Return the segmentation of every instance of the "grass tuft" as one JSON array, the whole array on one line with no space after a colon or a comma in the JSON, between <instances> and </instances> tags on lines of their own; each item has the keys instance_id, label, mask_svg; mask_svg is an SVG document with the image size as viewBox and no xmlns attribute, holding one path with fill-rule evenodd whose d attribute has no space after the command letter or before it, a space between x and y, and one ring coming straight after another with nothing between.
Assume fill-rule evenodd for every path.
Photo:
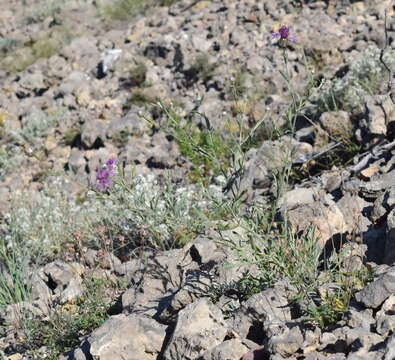
<instances>
[{"instance_id":1,"label":"grass tuft","mask_svg":"<svg viewBox=\"0 0 395 360\"><path fill-rule=\"evenodd\" d=\"M80 342L81 336L87 335L102 324L109 316L109 310L115 299L115 296L120 289L120 285L108 279L92 277L85 279L85 292L81 297L58 308L47 319L31 318L26 319L24 325L24 330L27 344L32 352L37 352L40 347L45 346L47 350L45 354L38 354L44 359L57 359L60 354L69 350L77 346Z\"/></svg>"}]
</instances>

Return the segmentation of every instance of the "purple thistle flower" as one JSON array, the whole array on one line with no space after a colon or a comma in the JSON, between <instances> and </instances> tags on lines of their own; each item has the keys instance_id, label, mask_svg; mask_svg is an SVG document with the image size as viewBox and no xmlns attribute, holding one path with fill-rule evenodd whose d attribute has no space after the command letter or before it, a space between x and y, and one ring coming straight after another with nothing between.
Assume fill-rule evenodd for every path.
<instances>
[{"instance_id":1,"label":"purple thistle flower","mask_svg":"<svg viewBox=\"0 0 395 360\"><path fill-rule=\"evenodd\" d=\"M104 164L107 166L111 167L116 163L117 159L113 157L113 158L108 159L106 163Z\"/></svg>"},{"instance_id":2,"label":"purple thistle flower","mask_svg":"<svg viewBox=\"0 0 395 360\"><path fill-rule=\"evenodd\" d=\"M295 33L290 30L292 29L288 26L284 25L282 25L277 32L272 33L271 38L273 39L271 40L278 39L278 38L283 41L290 41L295 43L297 42Z\"/></svg>"},{"instance_id":3,"label":"purple thistle flower","mask_svg":"<svg viewBox=\"0 0 395 360\"><path fill-rule=\"evenodd\" d=\"M96 187L98 190L103 192L109 189L112 185L113 181L112 177L116 176L117 174L116 170L114 166L117 160L116 158L110 158L105 164L104 166L96 171Z\"/></svg>"}]
</instances>

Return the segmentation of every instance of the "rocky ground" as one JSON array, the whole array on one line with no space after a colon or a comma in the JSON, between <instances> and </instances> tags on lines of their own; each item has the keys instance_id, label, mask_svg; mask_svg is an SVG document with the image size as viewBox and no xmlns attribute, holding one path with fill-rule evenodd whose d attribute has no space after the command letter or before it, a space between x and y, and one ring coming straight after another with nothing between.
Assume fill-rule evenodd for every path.
<instances>
[{"instance_id":1,"label":"rocky ground","mask_svg":"<svg viewBox=\"0 0 395 360\"><path fill-rule=\"evenodd\" d=\"M0 359L127 360L164 359L241 360L256 359L395 359L395 97L393 93L395 6L392 0L359 1L189 0L172 1L128 0L104 1L0 0L0 294ZM271 38L283 23L291 27L297 42Z\"/></svg>"}]
</instances>

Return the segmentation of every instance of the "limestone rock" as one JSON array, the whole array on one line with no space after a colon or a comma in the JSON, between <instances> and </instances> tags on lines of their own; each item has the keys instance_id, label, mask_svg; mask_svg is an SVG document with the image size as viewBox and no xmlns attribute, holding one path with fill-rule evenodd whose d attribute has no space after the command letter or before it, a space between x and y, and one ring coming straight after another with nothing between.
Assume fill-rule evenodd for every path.
<instances>
[{"instance_id":1,"label":"limestone rock","mask_svg":"<svg viewBox=\"0 0 395 360\"><path fill-rule=\"evenodd\" d=\"M369 284L362 290L355 295L356 300L362 303L365 307L370 308L376 309L389 297L395 293L395 268L391 267L389 270L377 278L376 280Z\"/></svg>"},{"instance_id":2,"label":"limestone rock","mask_svg":"<svg viewBox=\"0 0 395 360\"><path fill-rule=\"evenodd\" d=\"M221 311L206 298L202 298L187 306L179 312L176 326L164 353L164 360L193 360L202 355L206 351L222 343L228 332L227 326L223 319Z\"/></svg>"},{"instance_id":3,"label":"limestone rock","mask_svg":"<svg viewBox=\"0 0 395 360\"><path fill-rule=\"evenodd\" d=\"M201 360L227 360L240 359L249 350L247 346L243 344L243 342L239 339L231 339L227 340L211 349L207 351L201 356Z\"/></svg>"},{"instance_id":4,"label":"limestone rock","mask_svg":"<svg viewBox=\"0 0 395 360\"><path fill-rule=\"evenodd\" d=\"M92 333L87 340L89 352L87 358L91 358L103 360L133 360L137 359L146 360L152 360L156 359L161 350L166 333L166 326L162 325L151 319L143 316L129 315L120 314L112 317ZM74 354L70 359L77 360L77 358Z\"/></svg>"}]
</instances>

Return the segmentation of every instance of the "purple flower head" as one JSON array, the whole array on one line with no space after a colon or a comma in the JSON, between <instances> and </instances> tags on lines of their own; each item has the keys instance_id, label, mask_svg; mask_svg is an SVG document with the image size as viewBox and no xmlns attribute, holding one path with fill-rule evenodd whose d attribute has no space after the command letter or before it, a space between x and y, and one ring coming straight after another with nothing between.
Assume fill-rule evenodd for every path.
<instances>
[{"instance_id":1,"label":"purple flower head","mask_svg":"<svg viewBox=\"0 0 395 360\"><path fill-rule=\"evenodd\" d=\"M106 163L104 164L107 166L112 167L117 161L117 159L113 157L113 158L108 159Z\"/></svg>"},{"instance_id":2,"label":"purple flower head","mask_svg":"<svg viewBox=\"0 0 395 360\"><path fill-rule=\"evenodd\" d=\"M112 177L116 176L117 174L116 169L114 169L114 166L117 160L116 158L110 158L105 164L104 166L96 171L96 187L99 191L103 191L103 192L109 189L112 185L113 181Z\"/></svg>"},{"instance_id":3,"label":"purple flower head","mask_svg":"<svg viewBox=\"0 0 395 360\"><path fill-rule=\"evenodd\" d=\"M273 39L271 40L278 39L279 39L283 41L288 41L296 43L297 42L295 33L293 32L289 26L283 25L282 25L277 32L272 33L271 38Z\"/></svg>"}]
</instances>

